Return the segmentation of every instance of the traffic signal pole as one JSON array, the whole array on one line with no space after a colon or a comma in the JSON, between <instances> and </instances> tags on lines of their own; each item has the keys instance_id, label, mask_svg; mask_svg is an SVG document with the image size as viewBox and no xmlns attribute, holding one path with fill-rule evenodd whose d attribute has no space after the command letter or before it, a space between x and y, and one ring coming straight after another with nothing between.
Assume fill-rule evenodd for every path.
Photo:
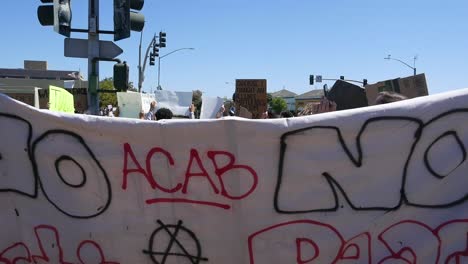
<instances>
[{"instance_id":1,"label":"traffic signal pole","mask_svg":"<svg viewBox=\"0 0 468 264\"><path fill-rule=\"evenodd\" d=\"M53 26L56 32L67 37L64 41L64 53L65 57L88 58L88 111L90 114L97 115L99 111L99 92L104 92L99 89L99 61L115 61L119 62L114 66L114 74L119 74L119 76L114 76L114 88L126 91L128 88L128 66L126 62L122 63L116 57L124 51L111 41L99 41L99 34L114 34L114 41L120 40L130 37L130 31L142 31L144 26L144 15L131 10L141 10L144 4L144 0L113 0L114 16L114 30L100 30L99 25L99 0L88 0L88 29L75 29L71 28L72 18L70 0L41 0L42 3L54 5L40 5L37 10L39 22L42 26ZM70 37L70 32L88 33L88 39L79 39Z\"/></svg>"},{"instance_id":2,"label":"traffic signal pole","mask_svg":"<svg viewBox=\"0 0 468 264\"><path fill-rule=\"evenodd\" d=\"M152 46L156 45L156 35L154 36L152 40L149 44L146 51L144 58L143 65L141 63L141 50L142 36L141 34L139 49L139 67L138 65L139 72L138 91L141 92L143 81L144 83L144 74L147 62L147 59L149 55L150 50Z\"/></svg>"},{"instance_id":3,"label":"traffic signal pole","mask_svg":"<svg viewBox=\"0 0 468 264\"><path fill-rule=\"evenodd\" d=\"M88 25L88 111L93 115L97 115L99 112L99 97L98 93L99 81L99 61L94 59L100 56L99 43L99 0L89 0Z\"/></svg>"},{"instance_id":4,"label":"traffic signal pole","mask_svg":"<svg viewBox=\"0 0 468 264\"><path fill-rule=\"evenodd\" d=\"M141 56L141 52L142 40L143 32L142 30L140 35L139 50L139 55L138 72L138 92L141 93L142 85L142 84L144 80L144 76L142 76Z\"/></svg>"}]
</instances>

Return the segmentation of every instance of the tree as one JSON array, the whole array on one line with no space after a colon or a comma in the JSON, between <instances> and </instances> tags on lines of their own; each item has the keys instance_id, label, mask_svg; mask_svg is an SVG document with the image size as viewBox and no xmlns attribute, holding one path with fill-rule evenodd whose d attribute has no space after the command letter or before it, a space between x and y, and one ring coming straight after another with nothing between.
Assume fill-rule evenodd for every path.
<instances>
[{"instance_id":1,"label":"tree","mask_svg":"<svg viewBox=\"0 0 468 264\"><path fill-rule=\"evenodd\" d=\"M128 85L128 91L138 92L138 89L134 86L133 82L129 82Z\"/></svg>"},{"instance_id":2,"label":"tree","mask_svg":"<svg viewBox=\"0 0 468 264\"><path fill-rule=\"evenodd\" d=\"M201 110L202 102L202 91L198 90L194 90L193 93L192 99L192 103L194 104L196 108L196 112L198 115L198 117Z\"/></svg>"},{"instance_id":3,"label":"tree","mask_svg":"<svg viewBox=\"0 0 468 264\"><path fill-rule=\"evenodd\" d=\"M267 93L267 105L270 105L271 106L272 97L271 93Z\"/></svg>"},{"instance_id":4,"label":"tree","mask_svg":"<svg viewBox=\"0 0 468 264\"><path fill-rule=\"evenodd\" d=\"M283 98L279 97L274 97L271 102L271 104L270 104L273 110L276 114L279 114L283 111L287 109L287 103Z\"/></svg>"},{"instance_id":5,"label":"tree","mask_svg":"<svg viewBox=\"0 0 468 264\"><path fill-rule=\"evenodd\" d=\"M100 106L104 106L111 105L116 106L117 104L117 100L116 93L99 93L100 102ZM99 88L103 90L114 90L113 79L114 78L110 77L102 80L99 84Z\"/></svg>"}]
</instances>

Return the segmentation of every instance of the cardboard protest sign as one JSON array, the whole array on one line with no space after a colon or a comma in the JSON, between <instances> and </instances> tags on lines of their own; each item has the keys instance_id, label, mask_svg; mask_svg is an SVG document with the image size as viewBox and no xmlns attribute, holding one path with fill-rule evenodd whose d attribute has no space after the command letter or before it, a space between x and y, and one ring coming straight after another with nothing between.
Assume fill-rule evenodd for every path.
<instances>
[{"instance_id":1,"label":"cardboard protest sign","mask_svg":"<svg viewBox=\"0 0 468 264\"><path fill-rule=\"evenodd\" d=\"M87 96L87 89L85 88L75 88L71 89L64 89L73 95L74 106L75 110L81 113L85 112L86 111L88 107ZM49 89L40 89L38 90L39 100L39 105L41 109L47 109L49 102Z\"/></svg>"},{"instance_id":2,"label":"cardboard protest sign","mask_svg":"<svg viewBox=\"0 0 468 264\"><path fill-rule=\"evenodd\" d=\"M74 102L73 95L66 90L62 88L50 85L49 88L49 110L56 111L71 113L74 113L75 109L74 106Z\"/></svg>"},{"instance_id":3,"label":"cardboard protest sign","mask_svg":"<svg viewBox=\"0 0 468 264\"><path fill-rule=\"evenodd\" d=\"M240 107L244 107L251 114L253 119L260 119L263 113L267 111L267 83L265 79L236 79L236 96L235 101L236 105L236 109L240 109ZM235 114L239 117L240 110Z\"/></svg>"},{"instance_id":4,"label":"cardboard protest sign","mask_svg":"<svg viewBox=\"0 0 468 264\"><path fill-rule=\"evenodd\" d=\"M161 122L71 114L39 110L0 94L0 220L0 263L224 263L228 264L341 263L464 263L467 255L468 207L467 147L468 143L468 89L389 104L287 119L255 120L232 117L210 120L165 120Z\"/></svg>"},{"instance_id":5,"label":"cardboard protest sign","mask_svg":"<svg viewBox=\"0 0 468 264\"><path fill-rule=\"evenodd\" d=\"M380 92L395 92L403 95L409 98L413 98L428 95L428 91L426 79L424 73L423 73L412 76L410 76L403 78L398 78L390 80L382 81L378 82L374 84L370 84L365 87L366 94L369 105L373 105Z\"/></svg>"}]
</instances>

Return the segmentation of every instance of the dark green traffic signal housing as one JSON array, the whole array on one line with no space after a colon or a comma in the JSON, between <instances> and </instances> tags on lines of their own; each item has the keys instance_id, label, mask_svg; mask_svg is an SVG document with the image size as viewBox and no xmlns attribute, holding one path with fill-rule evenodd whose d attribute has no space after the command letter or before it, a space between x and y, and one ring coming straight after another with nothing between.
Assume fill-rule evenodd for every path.
<instances>
[{"instance_id":1,"label":"dark green traffic signal housing","mask_svg":"<svg viewBox=\"0 0 468 264\"><path fill-rule=\"evenodd\" d=\"M158 57L159 57L159 49L155 44L153 47L153 54L152 52L153 56Z\"/></svg>"},{"instance_id":2,"label":"dark green traffic signal housing","mask_svg":"<svg viewBox=\"0 0 468 264\"><path fill-rule=\"evenodd\" d=\"M144 4L144 0L114 0L114 41L116 41L130 37L130 32L131 30L139 32L143 31L145 20L144 15L130 10L141 10Z\"/></svg>"},{"instance_id":3,"label":"dark green traffic signal housing","mask_svg":"<svg viewBox=\"0 0 468 264\"><path fill-rule=\"evenodd\" d=\"M38 7L37 11L38 19L41 25L46 26L54 26L54 30L60 34L65 36L70 37L72 17L71 9L70 0L41 0L42 3L53 3L53 5L42 5Z\"/></svg>"},{"instance_id":4,"label":"dark green traffic signal housing","mask_svg":"<svg viewBox=\"0 0 468 264\"><path fill-rule=\"evenodd\" d=\"M314 84L314 75L310 75L309 78L309 84L312 85Z\"/></svg>"},{"instance_id":5,"label":"dark green traffic signal housing","mask_svg":"<svg viewBox=\"0 0 468 264\"><path fill-rule=\"evenodd\" d=\"M119 91L127 91L128 89L129 72L129 68L125 61L122 63L118 63L114 65L114 72L113 76L114 88Z\"/></svg>"},{"instance_id":6,"label":"dark green traffic signal housing","mask_svg":"<svg viewBox=\"0 0 468 264\"><path fill-rule=\"evenodd\" d=\"M159 46L162 48L166 47L166 33L164 32L159 32Z\"/></svg>"},{"instance_id":7,"label":"dark green traffic signal housing","mask_svg":"<svg viewBox=\"0 0 468 264\"><path fill-rule=\"evenodd\" d=\"M54 12L53 6L39 6L37 10L37 14L38 18L39 21L42 26L53 26L54 24L54 15L53 10Z\"/></svg>"},{"instance_id":8,"label":"dark green traffic signal housing","mask_svg":"<svg viewBox=\"0 0 468 264\"><path fill-rule=\"evenodd\" d=\"M149 64L150 66L154 66L155 64L155 55L152 53L150 53L150 59Z\"/></svg>"}]
</instances>

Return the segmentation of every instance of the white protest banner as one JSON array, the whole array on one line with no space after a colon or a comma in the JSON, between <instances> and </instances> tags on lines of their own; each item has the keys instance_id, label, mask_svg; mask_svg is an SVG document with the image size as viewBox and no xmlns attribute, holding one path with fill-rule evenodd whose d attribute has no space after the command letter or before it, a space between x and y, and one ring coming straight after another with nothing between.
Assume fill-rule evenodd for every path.
<instances>
[{"instance_id":1,"label":"white protest banner","mask_svg":"<svg viewBox=\"0 0 468 264\"><path fill-rule=\"evenodd\" d=\"M185 116L189 116L189 107L192 103L192 99L193 93L191 92L179 92L163 90L156 90L155 95L157 102L157 108L167 108L172 111L174 115Z\"/></svg>"},{"instance_id":2,"label":"white protest banner","mask_svg":"<svg viewBox=\"0 0 468 264\"><path fill-rule=\"evenodd\" d=\"M200 119L211 119L216 118L216 115L219 111L224 102L223 98L217 97L210 97L202 95L202 103L200 115Z\"/></svg>"},{"instance_id":3,"label":"white protest banner","mask_svg":"<svg viewBox=\"0 0 468 264\"><path fill-rule=\"evenodd\" d=\"M466 263L468 223L468 159L468 89L437 95L417 98L389 104L288 119L255 120L232 117L209 120L166 120L155 122L43 111L0 95L0 244L0 263L130 263L221 263L225 264L254 263Z\"/></svg>"},{"instance_id":4,"label":"white protest banner","mask_svg":"<svg viewBox=\"0 0 468 264\"><path fill-rule=\"evenodd\" d=\"M129 92L117 92L117 98L119 109L119 116L121 117L134 118L138 118L140 111L143 110L146 114L149 110L151 101L155 100L154 94L146 94L135 92L127 91Z\"/></svg>"}]
</instances>

